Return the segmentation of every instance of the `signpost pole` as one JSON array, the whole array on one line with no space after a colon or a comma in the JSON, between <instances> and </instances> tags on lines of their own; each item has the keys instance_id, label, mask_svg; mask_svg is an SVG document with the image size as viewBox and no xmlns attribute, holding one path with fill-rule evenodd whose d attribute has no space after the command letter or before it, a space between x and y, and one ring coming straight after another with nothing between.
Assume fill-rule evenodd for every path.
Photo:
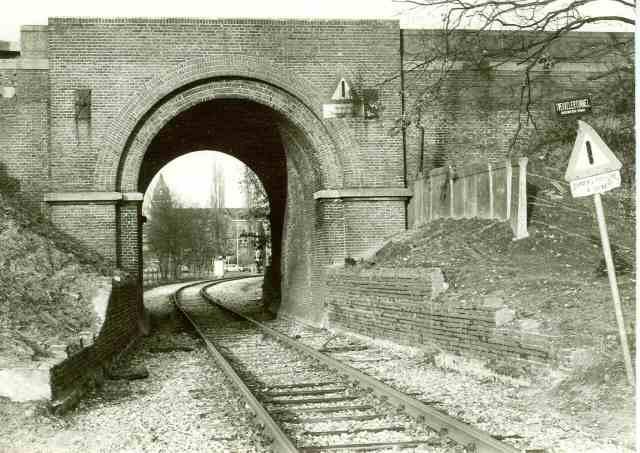
<instances>
[{"instance_id":1,"label":"signpost pole","mask_svg":"<svg viewBox=\"0 0 640 453\"><path fill-rule=\"evenodd\" d=\"M620 299L615 271L608 235L601 198L599 193L595 193L594 197L597 219L601 237L602 247L605 258L610 286L613 299L616 317L619 330L620 340L628 380L630 385L634 387L634 376L626 331L622 312Z\"/></svg>"}]
</instances>

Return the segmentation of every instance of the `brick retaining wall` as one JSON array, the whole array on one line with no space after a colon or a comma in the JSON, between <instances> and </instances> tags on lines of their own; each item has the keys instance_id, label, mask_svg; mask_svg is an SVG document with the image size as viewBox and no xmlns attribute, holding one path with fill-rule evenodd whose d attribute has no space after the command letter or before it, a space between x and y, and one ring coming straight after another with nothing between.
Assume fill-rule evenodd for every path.
<instances>
[{"instance_id":1,"label":"brick retaining wall","mask_svg":"<svg viewBox=\"0 0 640 453\"><path fill-rule=\"evenodd\" d=\"M139 335L140 329L140 321L137 315L138 311L129 309L136 306L139 298L137 283L130 280L119 282L114 281L104 323L98 335L92 345L80 344L69 347L67 359L51 368L50 373L51 394L54 408L62 408L63 411L74 405L87 388L94 385L102 379L103 369Z\"/></svg>"},{"instance_id":2,"label":"brick retaining wall","mask_svg":"<svg viewBox=\"0 0 640 453\"><path fill-rule=\"evenodd\" d=\"M552 345L541 336L501 330L495 321L504 307L473 305L445 305L437 299L437 294L446 288L440 269L379 268L371 269L349 268L334 268L328 273L327 282L328 289L325 299L330 327L353 332L373 338L390 340L402 344L420 347L433 347L449 352L487 359L534 362L549 364L553 360Z\"/></svg>"}]
</instances>

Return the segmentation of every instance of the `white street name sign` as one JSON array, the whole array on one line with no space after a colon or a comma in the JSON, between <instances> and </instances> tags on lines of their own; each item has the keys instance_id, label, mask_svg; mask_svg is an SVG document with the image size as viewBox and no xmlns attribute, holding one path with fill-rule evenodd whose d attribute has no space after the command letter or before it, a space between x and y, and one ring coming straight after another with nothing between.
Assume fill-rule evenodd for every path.
<instances>
[{"instance_id":1,"label":"white street name sign","mask_svg":"<svg viewBox=\"0 0 640 453\"><path fill-rule=\"evenodd\" d=\"M571 192L573 197L582 197L599 193L603 193L615 188L620 187L621 183L620 171L614 171L607 173L593 176L572 181L570 183Z\"/></svg>"}]
</instances>

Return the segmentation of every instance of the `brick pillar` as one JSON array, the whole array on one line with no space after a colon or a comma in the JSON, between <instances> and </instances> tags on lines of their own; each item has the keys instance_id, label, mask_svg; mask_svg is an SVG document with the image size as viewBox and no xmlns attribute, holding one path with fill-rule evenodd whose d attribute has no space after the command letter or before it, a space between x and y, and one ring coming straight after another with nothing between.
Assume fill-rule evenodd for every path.
<instances>
[{"instance_id":1,"label":"brick pillar","mask_svg":"<svg viewBox=\"0 0 640 453\"><path fill-rule=\"evenodd\" d=\"M143 294L142 283L143 275L142 270L143 266L142 247L142 208L143 194L139 193L122 193L122 199L117 203L116 216L116 225L117 229L116 238L116 266L131 276L131 282L135 286L136 298L136 309L139 321L143 319Z\"/></svg>"},{"instance_id":2,"label":"brick pillar","mask_svg":"<svg viewBox=\"0 0 640 453\"><path fill-rule=\"evenodd\" d=\"M326 308L324 306L326 291L326 277L329 267L333 264L343 264L346 256L345 249L345 237L346 233L344 204L342 199L317 199L315 203L315 217L312 247L311 304L312 310L310 322L317 325L325 323Z\"/></svg>"}]
</instances>

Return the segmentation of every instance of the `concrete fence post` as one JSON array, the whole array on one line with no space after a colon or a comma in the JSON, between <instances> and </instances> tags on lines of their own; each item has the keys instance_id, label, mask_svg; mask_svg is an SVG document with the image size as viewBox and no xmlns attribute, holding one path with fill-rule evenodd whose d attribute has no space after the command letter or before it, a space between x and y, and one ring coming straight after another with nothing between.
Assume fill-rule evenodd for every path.
<instances>
[{"instance_id":1,"label":"concrete fence post","mask_svg":"<svg viewBox=\"0 0 640 453\"><path fill-rule=\"evenodd\" d=\"M412 229L418 224L419 220L417 215L418 213L418 209L416 206L416 202L420 197L420 193L419 180L417 179L410 184L412 187L413 193L412 197L408 200L407 205L407 223L408 229Z\"/></svg>"},{"instance_id":2,"label":"concrete fence post","mask_svg":"<svg viewBox=\"0 0 640 453\"><path fill-rule=\"evenodd\" d=\"M448 217L453 219L454 215L454 192L453 183L454 185L453 176L453 170L451 165L448 166L448 171L446 177L448 178L449 198L449 213Z\"/></svg>"},{"instance_id":3,"label":"concrete fence post","mask_svg":"<svg viewBox=\"0 0 640 453\"><path fill-rule=\"evenodd\" d=\"M428 180L429 188L429 208L428 215L426 220L427 222L433 220L433 180L431 176L430 175Z\"/></svg>"},{"instance_id":4,"label":"concrete fence post","mask_svg":"<svg viewBox=\"0 0 640 453\"><path fill-rule=\"evenodd\" d=\"M468 188L469 180L468 176L465 171L464 173L463 171L463 178L462 185L463 183L462 191L462 195L463 217L470 217L467 215L468 193Z\"/></svg>"},{"instance_id":5,"label":"concrete fence post","mask_svg":"<svg viewBox=\"0 0 640 453\"><path fill-rule=\"evenodd\" d=\"M489 184L489 219L493 219L495 217L494 206L494 183L493 178L492 167L491 163L487 163L488 178Z\"/></svg>"},{"instance_id":6,"label":"concrete fence post","mask_svg":"<svg viewBox=\"0 0 640 453\"><path fill-rule=\"evenodd\" d=\"M424 202L423 204L425 186L423 177L422 173L418 173L418 178L414 183L414 196L412 199L414 211L413 210L414 218L414 227L424 224Z\"/></svg>"},{"instance_id":7,"label":"concrete fence post","mask_svg":"<svg viewBox=\"0 0 640 453\"><path fill-rule=\"evenodd\" d=\"M527 178L526 176L528 159L525 157L519 158L518 194L516 219L514 233L514 240L517 240L525 238L529 236L527 228Z\"/></svg>"},{"instance_id":8,"label":"concrete fence post","mask_svg":"<svg viewBox=\"0 0 640 453\"><path fill-rule=\"evenodd\" d=\"M512 186L512 167L510 159L506 159L506 178L505 182L506 186L506 218L509 222L511 219L511 205L512 201L511 199L513 195Z\"/></svg>"}]
</instances>

